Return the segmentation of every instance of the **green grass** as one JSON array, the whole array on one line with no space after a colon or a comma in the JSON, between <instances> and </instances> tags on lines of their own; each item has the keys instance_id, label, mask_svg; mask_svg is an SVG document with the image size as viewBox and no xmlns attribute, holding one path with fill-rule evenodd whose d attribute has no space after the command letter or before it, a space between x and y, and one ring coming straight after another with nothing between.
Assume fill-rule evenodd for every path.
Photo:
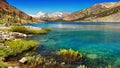
<instances>
[{"instance_id":1,"label":"green grass","mask_svg":"<svg viewBox=\"0 0 120 68\"><path fill-rule=\"evenodd\" d=\"M0 24L4 24L5 23L1 20L0 19Z\"/></svg>"},{"instance_id":2,"label":"green grass","mask_svg":"<svg viewBox=\"0 0 120 68\"><path fill-rule=\"evenodd\" d=\"M48 32L46 31L51 29L48 29L43 30L45 29L41 30L29 29L28 29L23 26L12 26L11 29L12 32L18 32L28 34L46 34Z\"/></svg>"},{"instance_id":3,"label":"green grass","mask_svg":"<svg viewBox=\"0 0 120 68\"><path fill-rule=\"evenodd\" d=\"M43 30L48 31L52 31L52 28L46 27L47 28L43 28Z\"/></svg>"},{"instance_id":4,"label":"green grass","mask_svg":"<svg viewBox=\"0 0 120 68\"><path fill-rule=\"evenodd\" d=\"M28 34L46 34L47 32L48 31L42 30L28 30Z\"/></svg>"},{"instance_id":5,"label":"green grass","mask_svg":"<svg viewBox=\"0 0 120 68\"><path fill-rule=\"evenodd\" d=\"M29 40L17 39L19 40L6 41L5 44L6 45L1 47L0 48L0 57L4 57L15 56L18 54L23 52L24 51L28 51L26 50L32 49L38 47L38 42L31 40L27 41ZM9 47L6 47L4 46L8 46Z\"/></svg>"},{"instance_id":6,"label":"green grass","mask_svg":"<svg viewBox=\"0 0 120 68\"><path fill-rule=\"evenodd\" d=\"M2 61L0 61L0 68L7 68L5 63Z\"/></svg>"}]
</instances>

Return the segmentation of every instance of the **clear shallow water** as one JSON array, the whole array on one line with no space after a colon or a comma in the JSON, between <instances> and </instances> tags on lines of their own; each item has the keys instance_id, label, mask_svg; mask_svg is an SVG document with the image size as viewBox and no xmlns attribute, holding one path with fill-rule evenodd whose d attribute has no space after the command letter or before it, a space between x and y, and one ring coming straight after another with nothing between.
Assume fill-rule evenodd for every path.
<instances>
[{"instance_id":1,"label":"clear shallow water","mask_svg":"<svg viewBox=\"0 0 120 68\"><path fill-rule=\"evenodd\" d=\"M29 24L27 24L31 26L42 27L50 27L54 29L46 35L36 35L29 38L29 39L33 39L39 41L42 46L42 48L38 49L38 53L39 52L44 49L47 50L47 53L61 49L65 48L66 49L73 48L71 49L77 50L85 55L89 58L93 60L99 59L98 60L100 61L95 62L102 65L112 65L116 67L117 68L119 68L120 64L120 24L116 23L115 24L111 23L80 23L70 22L64 23L58 22L55 22L51 23L45 23Z\"/></svg>"}]
</instances>

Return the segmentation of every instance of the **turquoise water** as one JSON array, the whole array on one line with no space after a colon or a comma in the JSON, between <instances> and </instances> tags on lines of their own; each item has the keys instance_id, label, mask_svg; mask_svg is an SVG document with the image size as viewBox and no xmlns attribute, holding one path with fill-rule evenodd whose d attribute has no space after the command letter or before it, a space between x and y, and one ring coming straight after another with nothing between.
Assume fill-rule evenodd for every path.
<instances>
[{"instance_id":1,"label":"turquoise water","mask_svg":"<svg viewBox=\"0 0 120 68\"><path fill-rule=\"evenodd\" d=\"M88 62L92 64L106 65L111 65L115 68L120 68L120 24L116 23L115 24L111 23L82 23L69 22L65 23L59 22L48 22L44 23L30 24L27 24L31 26L42 27L50 27L54 29L46 35L37 35L30 37L29 38L29 39L33 39L39 41L41 46L38 50L38 52L41 52L42 50L46 50L47 53L52 53L50 52L56 51L60 49L67 49L71 48L75 50L77 50L82 53L93 62Z\"/></svg>"}]
</instances>

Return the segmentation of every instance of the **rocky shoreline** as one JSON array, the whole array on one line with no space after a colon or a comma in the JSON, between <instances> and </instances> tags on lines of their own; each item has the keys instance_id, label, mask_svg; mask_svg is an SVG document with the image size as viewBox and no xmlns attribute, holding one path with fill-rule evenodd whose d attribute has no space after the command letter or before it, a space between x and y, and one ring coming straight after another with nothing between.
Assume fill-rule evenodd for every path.
<instances>
[{"instance_id":1,"label":"rocky shoreline","mask_svg":"<svg viewBox=\"0 0 120 68\"><path fill-rule=\"evenodd\" d=\"M16 26L9 25L7 26L3 24L4 25L0 25L0 56L1 54L0 58L0 62L2 62L3 64L0 63L0 68L1 66L1 65L6 64L8 64L4 66L7 68L15 68L15 67L19 68L22 67L18 65L23 64L20 62L26 62L22 59L24 58L18 59L20 60L16 59L19 54L20 55L21 55L28 50L32 51L30 50L37 48L39 44L37 41L33 40L27 40L26 38L35 34L45 34L49 32L50 31L52 30L49 28L42 28L30 26L18 25L19 26L15 25ZM15 58L13 59L16 60L18 61L13 61L9 60L9 58L12 58L10 57L17 57ZM6 59L8 59L8 61L6 63ZM11 29L15 28L14 29L14 30ZM8 50L8 54L7 52Z\"/></svg>"},{"instance_id":2,"label":"rocky shoreline","mask_svg":"<svg viewBox=\"0 0 120 68\"><path fill-rule=\"evenodd\" d=\"M22 33L16 32L4 32L0 31L0 40L3 42L9 40L11 40L17 38L26 38L27 36L27 35Z\"/></svg>"}]
</instances>

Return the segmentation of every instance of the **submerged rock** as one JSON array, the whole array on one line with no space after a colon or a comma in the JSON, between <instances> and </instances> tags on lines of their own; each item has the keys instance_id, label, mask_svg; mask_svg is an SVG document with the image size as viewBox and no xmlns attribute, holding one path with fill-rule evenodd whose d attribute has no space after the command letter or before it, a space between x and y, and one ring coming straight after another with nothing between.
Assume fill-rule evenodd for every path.
<instances>
[{"instance_id":1,"label":"submerged rock","mask_svg":"<svg viewBox=\"0 0 120 68\"><path fill-rule=\"evenodd\" d=\"M62 62L61 65L65 65L65 62Z\"/></svg>"},{"instance_id":2,"label":"submerged rock","mask_svg":"<svg viewBox=\"0 0 120 68\"><path fill-rule=\"evenodd\" d=\"M88 53L87 58L92 59L97 59L99 57L95 54L89 54Z\"/></svg>"},{"instance_id":3,"label":"submerged rock","mask_svg":"<svg viewBox=\"0 0 120 68\"><path fill-rule=\"evenodd\" d=\"M78 66L76 67L78 68L88 68L84 65L80 65Z\"/></svg>"},{"instance_id":4,"label":"submerged rock","mask_svg":"<svg viewBox=\"0 0 120 68\"><path fill-rule=\"evenodd\" d=\"M120 58L118 58L120 57L116 58L115 64L116 64L120 65Z\"/></svg>"}]
</instances>

